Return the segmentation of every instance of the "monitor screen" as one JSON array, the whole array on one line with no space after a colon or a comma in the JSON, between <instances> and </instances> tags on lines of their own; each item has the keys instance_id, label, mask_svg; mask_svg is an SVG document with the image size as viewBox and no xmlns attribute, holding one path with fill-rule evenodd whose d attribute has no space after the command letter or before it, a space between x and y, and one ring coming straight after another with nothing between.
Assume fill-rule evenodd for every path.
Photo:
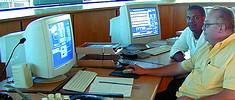
<instances>
[{"instance_id":1,"label":"monitor screen","mask_svg":"<svg viewBox=\"0 0 235 100\"><path fill-rule=\"evenodd\" d=\"M70 24L69 20L65 20L57 23L53 23L48 25L50 34L50 40L52 51L53 64L53 68L55 68L55 69L59 67L73 58L73 44L71 35Z\"/></svg>"},{"instance_id":2,"label":"monitor screen","mask_svg":"<svg viewBox=\"0 0 235 100\"><path fill-rule=\"evenodd\" d=\"M159 31L158 26L159 26L157 15L158 15L156 11L156 8L154 7L148 7L144 8L135 8L129 9L130 17L131 21L132 31L133 38L147 36L156 35L160 34Z\"/></svg>"}]
</instances>

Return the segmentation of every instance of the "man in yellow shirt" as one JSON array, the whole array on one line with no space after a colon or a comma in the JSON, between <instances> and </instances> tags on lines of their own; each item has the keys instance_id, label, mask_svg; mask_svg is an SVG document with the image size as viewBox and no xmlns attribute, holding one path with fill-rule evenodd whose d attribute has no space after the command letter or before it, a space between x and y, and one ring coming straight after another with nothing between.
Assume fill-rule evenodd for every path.
<instances>
[{"instance_id":1,"label":"man in yellow shirt","mask_svg":"<svg viewBox=\"0 0 235 100\"><path fill-rule=\"evenodd\" d=\"M209 13L206 18L203 27L205 38L207 42L199 48L191 58L180 63L176 63L165 66L165 67L149 69L144 69L137 65L130 65L126 68L132 68L134 73L143 75L148 74L148 75L169 76L173 76L190 72L190 73L187 77L182 85L176 94L178 98L177 100L192 100L196 99L205 100L235 100L235 41L235 34L233 34L234 30L234 17L233 12L229 9L225 7L214 7Z\"/></svg>"}]
</instances>

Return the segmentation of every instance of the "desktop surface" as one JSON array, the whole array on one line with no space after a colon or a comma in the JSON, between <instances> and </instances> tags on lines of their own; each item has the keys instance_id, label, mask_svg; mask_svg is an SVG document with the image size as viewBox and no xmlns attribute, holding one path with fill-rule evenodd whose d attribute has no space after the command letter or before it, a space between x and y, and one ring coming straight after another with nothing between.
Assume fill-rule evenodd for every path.
<instances>
[{"instance_id":1,"label":"desktop surface","mask_svg":"<svg viewBox=\"0 0 235 100\"><path fill-rule=\"evenodd\" d=\"M156 76L152 76L144 75L145 76L140 76L139 78L134 80L134 84L132 89L132 93L130 98L116 98L113 100L123 100L121 99L130 100L153 100L157 91L159 85L161 81L161 77ZM50 91L52 90L52 92L65 92L65 90L59 88L52 85L54 85L58 83L51 83L49 84L44 84L38 85L36 85L41 87L36 88L38 87L32 86L35 88L33 89L32 87L30 91ZM95 68L88 68L85 70L96 72L98 73L98 76L109 77L110 77L109 74L115 69L111 69ZM38 100L44 96L34 93L26 93L32 96L32 99L36 99ZM21 97L16 93L10 93L14 100L17 100ZM71 75L81 69L82 68L72 68L70 72ZM51 88L48 87L56 87L52 89ZM45 87L44 89L40 89L43 87ZM85 90L88 91L89 89ZM48 88L47 90L45 89ZM59 85L55 85L57 86ZM60 85L59 87L61 87Z\"/></svg>"}]
</instances>

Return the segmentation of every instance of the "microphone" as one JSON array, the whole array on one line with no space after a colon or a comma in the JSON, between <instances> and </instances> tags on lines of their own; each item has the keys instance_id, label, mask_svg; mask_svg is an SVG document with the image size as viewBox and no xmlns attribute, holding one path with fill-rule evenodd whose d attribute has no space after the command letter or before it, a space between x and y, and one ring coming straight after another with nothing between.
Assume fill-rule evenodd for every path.
<instances>
[{"instance_id":1,"label":"microphone","mask_svg":"<svg viewBox=\"0 0 235 100\"><path fill-rule=\"evenodd\" d=\"M5 73L7 67L12 57L15 50L18 46L19 44L23 44L26 40L27 39L23 37L23 38L20 39L20 40L16 45L12 51L10 56L6 64L3 69L1 77L2 76L3 77Z\"/></svg>"},{"instance_id":2,"label":"microphone","mask_svg":"<svg viewBox=\"0 0 235 100\"><path fill-rule=\"evenodd\" d=\"M26 40L26 38L21 38L19 44L23 44Z\"/></svg>"}]
</instances>

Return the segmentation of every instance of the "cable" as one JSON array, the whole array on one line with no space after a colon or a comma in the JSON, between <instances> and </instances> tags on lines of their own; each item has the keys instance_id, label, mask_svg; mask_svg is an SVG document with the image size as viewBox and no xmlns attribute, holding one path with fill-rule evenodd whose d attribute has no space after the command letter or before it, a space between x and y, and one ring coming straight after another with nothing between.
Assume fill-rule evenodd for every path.
<instances>
[{"instance_id":1,"label":"cable","mask_svg":"<svg viewBox=\"0 0 235 100\"><path fill-rule=\"evenodd\" d=\"M5 85L3 86L9 89L13 90L21 96L21 100L32 100L31 96L29 95L24 94L23 92L16 88L12 86L7 84L8 85Z\"/></svg>"},{"instance_id":2,"label":"cable","mask_svg":"<svg viewBox=\"0 0 235 100\"><path fill-rule=\"evenodd\" d=\"M19 44L23 44L26 40L26 38L21 38L19 42L18 44L17 42L17 44L12 51L10 56L5 66L4 67L2 73L1 71L2 75L1 74L2 77L2 79L6 71L6 69L13 55L15 50L18 46Z\"/></svg>"},{"instance_id":3,"label":"cable","mask_svg":"<svg viewBox=\"0 0 235 100\"><path fill-rule=\"evenodd\" d=\"M32 90L22 89L21 92L24 93L37 93L50 94L61 93L63 95L93 95L107 97L123 98L124 97L123 94L117 93L105 93L89 92L78 92L64 91L60 92L62 91L52 91L36 90ZM1 90L1 92L15 92L15 91L14 89L11 89L7 90ZM9 88L13 87L10 85L11 86L7 85L4 85L4 87Z\"/></svg>"}]
</instances>

